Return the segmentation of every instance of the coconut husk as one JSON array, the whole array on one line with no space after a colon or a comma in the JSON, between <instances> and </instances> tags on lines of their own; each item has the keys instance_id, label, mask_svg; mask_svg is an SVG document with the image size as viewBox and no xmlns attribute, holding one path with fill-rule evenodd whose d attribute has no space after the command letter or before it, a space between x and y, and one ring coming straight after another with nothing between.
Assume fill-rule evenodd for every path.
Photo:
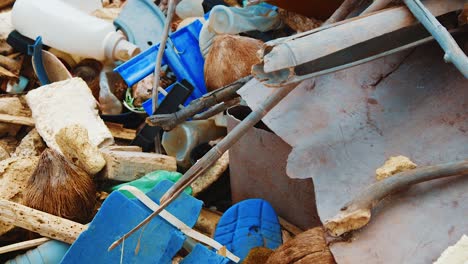
<instances>
[{"instance_id":1,"label":"coconut husk","mask_svg":"<svg viewBox=\"0 0 468 264\"><path fill-rule=\"evenodd\" d=\"M208 91L212 91L225 86L243 77L245 77L251 74L251 69L253 65L260 63L260 60L257 56L257 51L261 49L263 42L259 40L246 37L230 35L220 35L215 37L214 37L212 46L206 58L204 69L205 81Z\"/></svg>"},{"instance_id":2,"label":"coconut husk","mask_svg":"<svg viewBox=\"0 0 468 264\"><path fill-rule=\"evenodd\" d=\"M258 247L251 249L249 253L242 263L245 264L262 264L266 263L266 262L272 254L273 250L267 248L261 247Z\"/></svg>"},{"instance_id":3,"label":"coconut husk","mask_svg":"<svg viewBox=\"0 0 468 264\"><path fill-rule=\"evenodd\" d=\"M336 263L333 256L330 251L326 242L324 230L320 227L316 227L298 235L293 239L287 242L278 248L268 259L267 264L290 264L294 263L298 264L301 263L328 264L332 264Z\"/></svg>"},{"instance_id":4,"label":"coconut husk","mask_svg":"<svg viewBox=\"0 0 468 264\"><path fill-rule=\"evenodd\" d=\"M24 195L23 204L32 208L81 223L88 223L92 218L94 209L96 202L96 189L94 183L88 174L84 171L70 162L57 152L51 149L46 149L41 155L38 166L28 182L27 189Z\"/></svg>"}]
</instances>

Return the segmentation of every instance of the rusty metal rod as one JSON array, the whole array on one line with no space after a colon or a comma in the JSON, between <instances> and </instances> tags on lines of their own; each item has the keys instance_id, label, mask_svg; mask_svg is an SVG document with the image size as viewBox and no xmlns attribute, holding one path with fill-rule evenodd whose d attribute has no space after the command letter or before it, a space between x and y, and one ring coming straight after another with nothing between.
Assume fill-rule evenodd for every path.
<instances>
[{"instance_id":1,"label":"rusty metal rod","mask_svg":"<svg viewBox=\"0 0 468 264\"><path fill-rule=\"evenodd\" d=\"M444 61L452 63L468 80L468 57L461 49L453 38L444 26L442 26L438 20L432 14L419 0L403 0L404 2L412 13L431 34L439 44L445 52Z\"/></svg>"}]
</instances>

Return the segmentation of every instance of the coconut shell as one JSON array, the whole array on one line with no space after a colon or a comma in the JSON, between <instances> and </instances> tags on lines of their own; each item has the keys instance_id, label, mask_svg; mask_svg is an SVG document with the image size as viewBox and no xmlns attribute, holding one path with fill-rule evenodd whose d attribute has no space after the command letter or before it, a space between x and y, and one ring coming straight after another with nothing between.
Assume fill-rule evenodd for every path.
<instances>
[{"instance_id":1,"label":"coconut shell","mask_svg":"<svg viewBox=\"0 0 468 264\"><path fill-rule=\"evenodd\" d=\"M227 85L239 79L247 76L251 74L251 69L253 65L258 64L260 60L257 55L257 51L261 49L263 42L259 40L246 37L230 35L220 35L213 38L213 43L206 59L204 69L205 81L208 91L212 91Z\"/></svg>"},{"instance_id":2,"label":"coconut shell","mask_svg":"<svg viewBox=\"0 0 468 264\"><path fill-rule=\"evenodd\" d=\"M293 239L287 242L278 248L268 259L267 264L297 264L301 263L328 264L332 264L336 263L328 247L322 227L316 227L298 235Z\"/></svg>"},{"instance_id":3,"label":"coconut shell","mask_svg":"<svg viewBox=\"0 0 468 264\"><path fill-rule=\"evenodd\" d=\"M88 174L84 171L70 162L57 152L51 149L46 149L42 154L36 169L28 182L24 197L23 204L32 208L36 209L61 217L84 224L89 222L92 218L96 201L96 189L94 183Z\"/></svg>"}]
</instances>

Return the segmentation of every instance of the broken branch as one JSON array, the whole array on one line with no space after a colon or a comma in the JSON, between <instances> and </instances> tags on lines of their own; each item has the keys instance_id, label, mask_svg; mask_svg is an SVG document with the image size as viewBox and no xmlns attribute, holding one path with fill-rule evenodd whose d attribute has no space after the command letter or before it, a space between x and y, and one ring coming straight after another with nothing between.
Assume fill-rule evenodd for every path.
<instances>
[{"instance_id":1,"label":"broken branch","mask_svg":"<svg viewBox=\"0 0 468 264\"><path fill-rule=\"evenodd\" d=\"M234 106L239 104L241 100L240 97L238 97L231 100L224 102L223 102L212 107L206 111L201 113L194 116L193 115L193 120L202 120L207 119L220 113Z\"/></svg>"},{"instance_id":2,"label":"broken branch","mask_svg":"<svg viewBox=\"0 0 468 264\"><path fill-rule=\"evenodd\" d=\"M370 221L371 215L371 211L381 200L389 195L415 184L436 179L460 175L468 175L468 159L464 161L425 167L399 173L391 177L385 179L370 186L361 193L360 193L350 202L346 204L336 216L326 221L324 225L328 232L334 236L340 236L345 233L362 228Z\"/></svg>"},{"instance_id":3,"label":"broken branch","mask_svg":"<svg viewBox=\"0 0 468 264\"><path fill-rule=\"evenodd\" d=\"M186 107L182 109L177 112L170 114L155 115L151 116L146 119L147 124L154 126L161 126L165 131L169 131L179 124L203 110L203 109L211 107L222 102L231 100L239 96L235 93L246 83L253 77L251 76L246 77L242 78L235 82L224 87L214 91L204 96L193 101Z\"/></svg>"}]
</instances>

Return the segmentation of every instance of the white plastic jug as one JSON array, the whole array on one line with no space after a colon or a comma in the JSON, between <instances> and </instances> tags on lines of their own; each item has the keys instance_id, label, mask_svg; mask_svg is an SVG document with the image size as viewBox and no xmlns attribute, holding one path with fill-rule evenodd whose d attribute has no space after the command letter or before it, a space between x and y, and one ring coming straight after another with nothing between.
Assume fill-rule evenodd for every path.
<instances>
[{"instance_id":1,"label":"white plastic jug","mask_svg":"<svg viewBox=\"0 0 468 264\"><path fill-rule=\"evenodd\" d=\"M60 0L17 0L13 6L12 15L12 19L13 25L18 32L32 39L36 39L37 36L41 36L44 44L75 55L94 58L98 60L112 59L115 60L128 60L140 51L137 46L127 41L124 35L116 31L112 23L92 16L70 4Z\"/></svg>"},{"instance_id":2,"label":"white plastic jug","mask_svg":"<svg viewBox=\"0 0 468 264\"><path fill-rule=\"evenodd\" d=\"M211 29L218 34L236 34L249 31L257 30L263 32L281 27L282 23L280 18L277 12L268 7L259 5L242 8L221 6L223 5L216 5L211 11L208 22Z\"/></svg>"}]
</instances>

